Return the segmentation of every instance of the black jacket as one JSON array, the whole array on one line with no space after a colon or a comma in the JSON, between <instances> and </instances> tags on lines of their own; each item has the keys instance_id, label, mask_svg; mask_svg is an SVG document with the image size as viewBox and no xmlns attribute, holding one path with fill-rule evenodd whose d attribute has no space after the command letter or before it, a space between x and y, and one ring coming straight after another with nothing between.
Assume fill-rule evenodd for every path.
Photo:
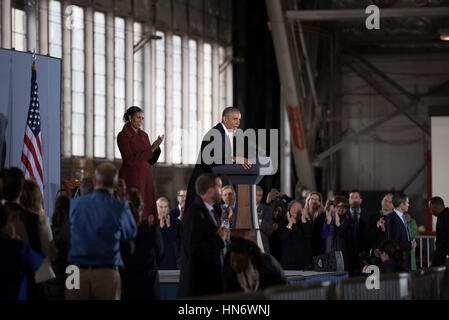
<instances>
[{"instance_id":1,"label":"black jacket","mask_svg":"<svg viewBox=\"0 0 449 320\"><path fill-rule=\"evenodd\" d=\"M445 210L439 215L437 219L436 230L436 246L432 261L432 266L440 266L444 265L447 255L449 255L449 208L445 208Z\"/></svg>"},{"instance_id":2,"label":"black jacket","mask_svg":"<svg viewBox=\"0 0 449 320\"><path fill-rule=\"evenodd\" d=\"M323 227L323 225L325 222L325 218L326 216L324 212L317 217L315 219L312 224L313 224L313 229L311 241L312 251L313 256L317 256L323 253L323 250L324 242L321 236L321 232Z\"/></svg>"},{"instance_id":3,"label":"black jacket","mask_svg":"<svg viewBox=\"0 0 449 320\"><path fill-rule=\"evenodd\" d=\"M195 189L195 184L196 180L200 175L204 173L208 173L212 172L213 167L227 163L232 163L232 153L230 141L227 137L222 124L218 123L217 125L210 130L208 132L203 138L198 159L188 184L186 201L185 208L186 211L192 203L197 195ZM219 132L221 140L221 153L220 157L221 163L206 164L202 156L204 150L209 144L214 142L214 134ZM211 156L215 155L212 151ZM208 154L210 152L205 152Z\"/></svg>"},{"instance_id":4,"label":"black jacket","mask_svg":"<svg viewBox=\"0 0 449 320\"><path fill-rule=\"evenodd\" d=\"M287 282L284 276L283 271L280 265L271 255L262 253L260 257L254 258L252 262L254 267L259 273L259 285L258 290L264 290L272 286L287 284ZM224 281L224 290L226 293L243 291L237 279L236 273L235 273L230 264L229 254L226 254L224 261L223 273Z\"/></svg>"},{"instance_id":5,"label":"black jacket","mask_svg":"<svg viewBox=\"0 0 449 320\"><path fill-rule=\"evenodd\" d=\"M386 221L386 240L394 240L398 244L400 248L403 252L406 263L406 266L409 270L411 267L410 255L411 249L411 242L408 240L406 227L400 217L393 211L387 216Z\"/></svg>"},{"instance_id":6,"label":"black jacket","mask_svg":"<svg viewBox=\"0 0 449 320\"><path fill-rule=\"evenodd\" d=\"M270 254L269 236L273 233L273 220L272 209L268 206L266 204L260 203L258 206L262 212L262 219L260 227L260 233L262 242L264 249L265 254Z\"/></svg>"},{"instance_id":7,"label":"black jacket","mask_svg":"<svg viewBox=\"0 0 449 320\"><path fill-rule=\"evenodd\" d=\"M161 237L160 232L155 226L151 224L145 219L138 227L137 237L131 242L121 243L121 253L125 268L121 270L122 284L122 299L160 299L160 284L158 270L158 264L160 261L164 250Z\"/></svg>"},{"instance_id":8,"label":"black jacket","mask_svg":"<svg viewBox=\"0 0 449 320\"><path fill-rule=\"evenodd\" d=\"M182 224L181 263L180 280L178 293L178 297L181 298L204 295L219 294L223 292L222 263L222 250L225 246L224 242L217 233L218 226L211 216L208 210L200 197L196 197L194 201L184 214Z\"/></svg>"},{"instance_id":9,"label":"black jacket","mask_svg":"<svg viewBox=\"0 0 449 320\"><path fill-rule=\"evenodd\" d=\"M311 240L313 229L312 222L303 223L300 221L293 225L291 230L287 228L288 221L284 221L279 227L281 230L280 236L281 240L281 257L280 263L285 270L307 270L312 264L312 255Z\"/></svg>"},{"instance_id":10,"label":"black jacket","mask_svg":"<svg viewBox=\"0 0 449 320\"><path fill-rule=\"evenodd\" d=\"M379 248L386 239L386 234L381 228L377 228L377 223L382 217L387 218L387 216L385 216L380 212L371 215L368 223L367 236L368 241L370 250L373 251Z\"/></svg>"},{"instance_id":11,"label":"black jacket","mask_svg":"<svg viewBox=\"0 0 449 320\"><path fill-rule=\"evenodd\" d=\"M410 271L400 265L401 264L394 259L390 259L383 262L379 265L379 269L380 273L394 273L403 272L407 272Z\"/></svg>"},{"instance_id":12,"label":"black jacket","mask_svg":"<svg viewBox=\"0 0 449 320\"><path fill-rule=\"evenodd\" d=\"M172 216L170 218L170 227L165 226L161 229L158 225L162 237L164 249L164 254L159 264L159 270L178 270L179 245L180 243L179 239L180 233L179 227L181 222L177 219Z\"/></svg>"}]
</instances>

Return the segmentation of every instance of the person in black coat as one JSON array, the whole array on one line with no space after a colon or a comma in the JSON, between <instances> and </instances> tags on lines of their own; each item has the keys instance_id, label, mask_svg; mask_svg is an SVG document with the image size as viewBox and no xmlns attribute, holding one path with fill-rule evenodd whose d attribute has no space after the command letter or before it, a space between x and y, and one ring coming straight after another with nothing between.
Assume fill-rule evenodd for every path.
<instances>
[{"instance_id":1,"label":"person in black coat","mask_svg":"<svg viewBox=\"0 0 449 320\"><path fill-rule=\"evenodd\" d=\"M168 204L168 199L164 197L160 197L156 202L159 223L158 228L162 236L163 243L164 249L164 254L162 259L159 263L159 270L175 270L179 269L178 264L178 258L179 254L178 251L180 231L179 232L180 223L179 219L173 218L168 212L169 202Z\"/></svg>"},{"instance_id":2,"label":"person in black coat","mask_svg":"<svg viewBox=\"0 0 449 320\"><path fill-rule=\"evenodd\" d=\"M174 208L173 208L169 211L169 215L174 219L178 219L181 220L185 210L185 205L186 201L187 189L183 188L177 191L177 197L178 205Z\"/></svg>"},{"instance_id":3,"label":"person in black coat","mask_svg":"<svg viewBox=\"0 0 449 320\"><path fill-rule=\"evenodd\" d=\"M256 186L256 204L259 224L260 232L263 248L265 253L270 254L269 236L273 233L273 215L272 210L269 206L262 202L263 192L263 188L259 186Z\"/></svg>"},{"instance_id":4,"label":"person in black coat","mask_svg":"<svg viewBox=\"0 0 449 320\"><path fill-rule=\"evenodd\" d=\"M187 193L187 197L185 207L185 211L192 204L197 194L195 188L195 183L200 174L212 172L212 168L217 165L230 164L234 161L241 164L245 168L250 168L251 165L246 158L233 157L232 136L236 129L239 127L241 115L237 107L226 107L222 114L222 122L219 123L207 132L202 141L199 156L188 184ZM221 146L220 154L218 156L214 152ZM203 150L206 155L211 157L211 159L204 159ZM218 138L222 140L218 142L214 140ZM214 144L214 149L210 144Z\"/></svg>"},{"instance_id":5,"label":"person in black coat","mask_svg":"<svg viewBox=\"0 0 449 320\"><path fill-rule=\"evenodd\" d=\"M65 288L66 273L68 254L70 247L70 227L69 220L70 198L64 195L61 195L57 197L52 218L52 229L53 239L58 252L56 258L52 263L52 267L55 273L56 278L47 281L48 299L64 300L65 298L64 294Z\"/></svg>"},{"instance_id":6,"label":"person in black coat","mask_svg":"<svg viewBox=\"0 0 449 320\"><path fill-rule=\"evenodd\" d=\"M120 247L124 268L120 270L122 283L122 300L141 299L160 300L160 283L158 271L158 265L162 257L164 251L161 234L157 228L146 219L142 219L143 201L139 191L135 187L127 191L127 196L130 208L135 218L138 229L137 235L134 241L121 243Z\"/></svg>"},{"instance_id":7,"label":"person in black coat","mask_svg":"<svg viewBox=\"0 0 449 320\"><path fill-rule=\"evenodd\" d=\"M376 249L380 248L381 244L386 240L386 235L385 231L386 225L386 218L393 210L392 200L393 194L388 192L381 201L381 210L375 214L371 214L368 224L367 233L366 237L369 243L370 253L372 255Z\"/></svg>"},{"instance_id":8,"label":"person in black coat","mask_svg":"<svg viewBox=\"0 0 449 320\"><path fill-rule=\"evenodd\" d=\"M178 294L178 298L218 294L223 293L222 263L223 251L226 243L229 239L230 232L228 228L220 226L218 213L214 208L214 204L220 202L222 183L220 177L212 173L205 173L198 177L196 181L196 193L200 195L198 196L184 214L182 225L181 262L180 280Z\"/></svg>"},{"instance_id":9,"label":"person in black coat","mask_svg":"<svg viewBox=\"0 0 449 320\"><path fill-rule=\"evenodd\" d=\"M269 239L270 253L277 261L281 261L281 238L282 228L280 228L281 224L283 223L286 218L286 213L287 209L282 201L276 200L271 202L270 206L272 211L273 231L268 238Z\"/></svg>"},{"instance_id":10,"label":"person in black coat","mask_svg":"<svg viewBox=\"0 0 449 320\"><path fill-rule=\"evenodd\" d=\"M259 290L264 290L272 286L287 284L282 268L276 260L271 255L262 253L259 247L251 240L244 238L231 238L231 244L227 253L224 259L223 275L224 279L224 291L228 293L233 292L253 292Z\"/></svg>"},{"instance_id":11,"label":"person in black coat","mask_svg":"<svg viewBox=\"0 0 449 320\"><path fill-rule=\"evenodd\" d=\"M307 210L303 209L302 205L298 200L293 200L289 205L287 211L287 220L284 220L280 227L281 232L280 236L281 240L281 258L280 263L285 270L309 270L312 264L312 255L311 240L313 229L312 224L307 214Z\"/></svg>"},{"instance_id":12,"label":"person in black coat","mask_svg":"<svg viewBox=\"0 0 449 320\"><path fill-rule=\"evenodd\" d=\"M403 194L399 193L398 194L394 194L392 200L394 208L393 212L389 214L386 220L386 239L395 241L403 252L406 263L406 266L409 270L411 267L410 254L412 248L412 244L409 237L405 217L405 212L407 212L409 207L409 200L407 196Z\"/></svg>"},{"instance_id":13,"label":"person in black coat","mask_svg":"<svg viewBox=\"0 0 449 320\"><path fill-rule=\"evenodd\" d=\"M441 266L445 265L449 255L449 208L444 207L444 200L440 197L433 197L429 202L430 211L433 215L437 217L436 232L436 242L435 249L432 261L432 266Z\"/></svg>"},{"instance_id":14,"label":"person in black coat","mask_svg":"<svg viewBox=\"0 0 449 320\"><path fill-rule=\"evenodd\" d=\"M313 227L311 242L313 256L317 256L323 253L324 245L323 240L321 237L321 231L326 217L323 203L323 199L321 193L315 191L308 194L305 201L305 206L304 206L307 211L309 219L311 219Z\"/></svg>"}]
</instances>

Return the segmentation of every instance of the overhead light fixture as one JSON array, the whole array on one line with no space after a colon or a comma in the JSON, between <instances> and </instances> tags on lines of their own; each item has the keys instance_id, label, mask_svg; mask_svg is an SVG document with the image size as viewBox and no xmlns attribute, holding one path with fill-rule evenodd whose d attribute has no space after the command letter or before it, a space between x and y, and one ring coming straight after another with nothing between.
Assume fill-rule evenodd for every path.
<instances>
[{"instance_id":1,"label":"overhead light fixture","mask_svg":"<svg viewBox=\"0 0 449 320\"><path fill-rule=\"evenodd\" d=\"M449 41L449 29L442 29L438 30L440 31L440 39L444 41Z\"/></svg>"}]
</instances>

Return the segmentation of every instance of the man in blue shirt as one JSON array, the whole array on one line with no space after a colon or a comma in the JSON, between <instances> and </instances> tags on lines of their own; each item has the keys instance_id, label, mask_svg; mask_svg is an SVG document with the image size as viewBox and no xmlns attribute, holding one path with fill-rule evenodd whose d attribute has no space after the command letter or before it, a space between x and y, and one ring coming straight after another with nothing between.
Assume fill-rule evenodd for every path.
<instances>
[{"instance_id":1,"label":"man in blue shirt","mask_svg":"<svg viewBox=\"0 0 449 320\"><path fill-rule=\"evenodd\" d=\"M113 190L117 182L117 171L114 165L110 163L102 163L95 169L95 191L90 194L71 200L69 219L70 223L71 240L68 258L69 264L78 266L80 270L80 289L66 290L66 299L73 300L101 299L116 300L120 299L121 289L121 282L118 267L123 265L120 253L120 242L133 241L137 234L137 227L127 201L120 201L113 197Z\"/></svg>"},{"instance_id":2,"label":"man in blue shirt","mask_svg":"<svg viewBox=\"0 0 449 320\"><path fill-rule=\"evenodd\" d=\"M27 278L34 279L34 274L39 268L43 261L43 257L31 248L28 244L21 240L13 239L17 237L15 231L14 220L18 220L18 213L8 209L0 204L0 300L27 300Z\"/></svg>"}]
</instances>

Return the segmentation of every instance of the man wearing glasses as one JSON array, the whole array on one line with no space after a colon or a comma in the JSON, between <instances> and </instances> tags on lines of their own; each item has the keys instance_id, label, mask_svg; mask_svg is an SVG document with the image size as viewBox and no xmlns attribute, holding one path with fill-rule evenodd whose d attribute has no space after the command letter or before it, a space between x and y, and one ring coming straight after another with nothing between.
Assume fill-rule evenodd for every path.
<instances>
[{"instance_id":1,"label":"man wearing glasses","mask_svg":"<svg viewBox=\"0 0 449 320\"><path fill-rule=\"evenodd\" d=\"M177 191L177 198L178 204L177 206L169 211L169 215L172 217L170 218L182 220L183 215L185 206L187 191L186 187L181 189Z\"/></svg>"}]
</instances>

